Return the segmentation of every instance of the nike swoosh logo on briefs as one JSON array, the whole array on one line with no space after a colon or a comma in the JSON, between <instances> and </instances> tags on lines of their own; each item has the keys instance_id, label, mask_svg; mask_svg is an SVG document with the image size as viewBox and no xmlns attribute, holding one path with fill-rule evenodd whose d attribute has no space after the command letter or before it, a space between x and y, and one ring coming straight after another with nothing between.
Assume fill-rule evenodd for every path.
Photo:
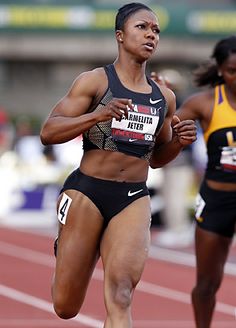
<instances>
[{"instance_id":1,"label":"nike swoosh logo on briefs","mask_svg":"<svg viewBox=\"0 0 236 328\"><path fill-rule=\"evenodd\" d=\"M137 140L138 139L131 139L130 137L129 142L133 142Z\"/></svg>"},{"instance_id":2,"label":"nike swoosh logo on briefs","mask_svg":"<svg viewBox=\"0 0 236 328\"><path fill-rule=\"evenodd\" d=\"M151 97L149 100L151 104L156 104L161 101L163 100L161 98L156 100L152 100Z\"/></svg>"},{"instance_id":3,"label":"nike swoosh logo on briefs","mask_svg":"<svg viewBox=\"0 0 236 328\"><path fill-rule=\"evenodd\" d=\"M128 192L128 196L130 197L135 195L136 194L141 192L142 191L144 190L142 189L138 190L133 192L131 191Z\"/></svg>"}]
</instances>

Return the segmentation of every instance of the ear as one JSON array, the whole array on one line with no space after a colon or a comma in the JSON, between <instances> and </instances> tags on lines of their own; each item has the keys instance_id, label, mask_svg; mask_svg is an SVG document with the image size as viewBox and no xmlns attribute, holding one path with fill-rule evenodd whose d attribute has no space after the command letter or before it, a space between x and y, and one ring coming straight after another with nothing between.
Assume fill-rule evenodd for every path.
<instances>
[{"instance_id":1,"label":"ear","mask_svg":"<svg viewBox=\"0 0 236 328\"><path fill-rule=\"evenodd\" d=\"M118 43L122 43L123 41L123 32L121 30L117 30L116 33L116 38Z\"/></svg>"}]
</instances>

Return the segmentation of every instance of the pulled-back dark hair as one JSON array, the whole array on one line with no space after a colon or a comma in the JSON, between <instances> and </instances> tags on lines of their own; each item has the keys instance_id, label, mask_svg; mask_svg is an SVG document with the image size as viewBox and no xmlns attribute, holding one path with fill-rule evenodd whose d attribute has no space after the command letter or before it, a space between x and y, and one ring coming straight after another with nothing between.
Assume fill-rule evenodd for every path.
<instances>
[{"instance_id":1,"label":"pulled-back dark hair","mask_svg":"<svg viewBox=\"0 0 236 328\"><path fill-rule=\"evenodd\" d=\"M128 18L138 11L141 10L147 10L152 12L152 10L147 6L141 3L135 2L124 5L120 8L117 13L115 23L115 31L119 30L123 30L125 22L126 22Z\"/></svg>"},{"instance_id":2,"label":"pulled-back dark hair","mask_svg":"<svg viewBox=\"0 0 236 328\"><path fill-rule=\"evenodd\" d=\"M236 53L236 35L233 35L226 38L220 40L214 47L213 52L211 56L211 60L200 66L194 73L195 78L194 80L197 86L205 86L207 85L213 87L220 84L224 83L223 77L218 75L218 69L228 58L231 54Z\"/></svg>"}]
</instances>

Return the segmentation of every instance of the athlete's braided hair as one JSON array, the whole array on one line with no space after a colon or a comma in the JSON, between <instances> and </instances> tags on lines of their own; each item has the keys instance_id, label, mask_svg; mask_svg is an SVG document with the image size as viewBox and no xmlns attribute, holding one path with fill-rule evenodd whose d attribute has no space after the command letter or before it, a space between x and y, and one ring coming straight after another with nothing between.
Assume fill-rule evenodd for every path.
<instances>
[{"instance_id":1,"label":"athlete's braided hair","mask_svg":"<svg viewBox=\"0 0 236 328\"><path fill-rule=\"evenodd\" d=\"M195 82L197 86L209 86L213 87L220 84L224 83L223 77L219 75L218 71L219 67L225 62L232 53L236 53L236 35L233 35L220 40L215 46L210 60L202 65L194 72L195 78Z\"/></svg>"},{"instance_id":2,"label":"athlete's braided hair","mask_svg":"<svg viewBox=\"0 0 236 328\"><path fill-rule=\"evenodd\" d=\"M152 10L147 6L141 3L135 2L124 5L120 8L119 9L116 16L115 23L115 31L119 30L123 30L125 23L129 17L133 15L135 13L140 10L147 10L152 12Z\"/></svg>"}]
</instances>

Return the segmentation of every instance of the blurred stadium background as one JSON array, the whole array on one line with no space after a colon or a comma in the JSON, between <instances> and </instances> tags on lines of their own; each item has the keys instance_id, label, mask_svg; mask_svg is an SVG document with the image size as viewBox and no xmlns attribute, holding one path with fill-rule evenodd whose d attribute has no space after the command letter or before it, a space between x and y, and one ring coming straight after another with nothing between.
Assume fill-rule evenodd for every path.
<instances>
[{"instance_id":1,"label":"blurred stadium background","mask_svg":"<svg viewBox=\"0 0 236 328\"><path fill-rule=\"evenodd\" d=\"M60 186L68 172L78 165L81 155L81 139L79 138L67 144L54 147L44 147L40 144L38 136L41 124L48 114L52 106L65 94L75 77L83 71L112 62L115 58L117 52L113 29L116 10L128 1L96 0L90 1L34 0L0 1L0 171L1 189L0 224L19 226L23 225L55 227L55 200ZM155 71L162 72L176 87L176 91L180 100L189 95L194 89L191 73L197 65L208 58L216 41L222 37L236 33L236 1L231 0L166 0L152 1L142 1L156 11L160 22L161 30L160 42L158 51L148 66L148 72ZM151 172L149 182L155 200L153 207L154 224L160 224L158 213L164 205L163 200L157 195L162 182L161 170L155 173ZM187 200L191 211L196 190L194 185ZM202 158L202 148L198 147L196 159ZM202 168L202 161L198 167Z\"/></svg>"}]
</instances>

